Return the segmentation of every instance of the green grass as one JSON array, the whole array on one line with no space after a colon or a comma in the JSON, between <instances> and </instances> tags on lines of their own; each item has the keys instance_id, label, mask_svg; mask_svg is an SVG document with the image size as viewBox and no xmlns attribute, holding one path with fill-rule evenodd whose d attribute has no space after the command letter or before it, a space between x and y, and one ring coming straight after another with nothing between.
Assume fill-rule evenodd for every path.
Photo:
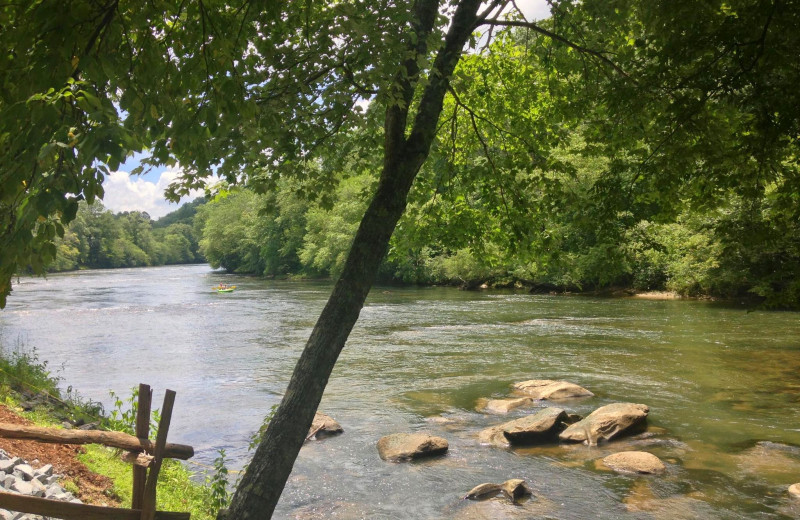
<instances>
[{"instance_id":1,"label":"green grass","mask_svg":"<svg viewBox=\"0 0 800 520\"><path fill-rule=\"evenodd\" d=\"M173 460L165 460L159 475L157 493L157 509L164 511L181 511L190 512L193 520L213 520L215 516L212 505L212 496L210 488L193 481L191 472L180 462ZM85 454L78 457L92 471L110 477L114 484L113 491L120 499L125 507L130 507L132 491L132 472L131 465L120 460L120 451L97 445L87 445Z\"/></svg>"},{"instance_id":2,"label":"green grass","mask_svg":"<svg viewBox=\"0 0 800 520\"><path fill-rule=\"evenodd\" d=\"M59 378L51 373L48 367L48 363L40 360L35 349L26 350L22 344L18 342L13 348L9 349L0 344L0 391L4 394L30 392L34 389L54 395L60 393L58 389Z\"/></svg>"}]
</instances>

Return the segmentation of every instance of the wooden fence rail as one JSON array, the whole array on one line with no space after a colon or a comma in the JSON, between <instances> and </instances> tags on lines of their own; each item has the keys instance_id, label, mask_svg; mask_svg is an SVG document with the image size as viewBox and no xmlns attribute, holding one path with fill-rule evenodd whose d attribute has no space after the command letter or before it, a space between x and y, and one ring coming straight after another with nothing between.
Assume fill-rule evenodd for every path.
<instances>
[{"instance_id":1,"label":"wooden fence rail","mask_svg":"<svg viewBox=\"0 0 800 520\"><path fill-rule=\"evenodd\" d=\"M62 430L36 427L23 427L0 423L0 437L32 440L49 443L78 444L96 443L129 451L134 455L132 504L130 509L72 503L5 492L0 492L0 507L9 510L68 520L190 520L190 513L156 511L156 484L164 457L185 460L193 456L193 447L185 445L166 443L176 393L171 390L166 390L155 444L148 439L150 415L152 404L152 391L149 385L140 384L136 420L136 437L119 432ZM142 458L141 454L149 455Z\"/></svg>"}]
</instances>

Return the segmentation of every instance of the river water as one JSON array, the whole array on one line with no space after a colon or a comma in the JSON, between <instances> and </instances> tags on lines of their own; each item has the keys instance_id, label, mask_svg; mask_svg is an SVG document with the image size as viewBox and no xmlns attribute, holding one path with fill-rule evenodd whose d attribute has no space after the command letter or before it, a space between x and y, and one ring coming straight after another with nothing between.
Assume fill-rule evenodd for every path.
<instances>
[{"instance_id":1,"label":"river water","mask_svg":"<svg viewBox=\"0 0 800 520\"><path fill-rule=\"evenodd\" d=\"M320 409L342 423L345 434L305 444L275 516L281 518L551 518L555 519L632 518L799 518L800 501L787 496L788 485L800 481L800 314L755 311L706 302L531 295L512 291L463 292L450 288L375 287L332 376ZM236 468L246 462L248 439L281 395L308 334L330 291L329 283L273 281L232 275L198 265L80 272L20 280L0 316L0 343L7 349L24 344L85 397L110 405L109 389L124 395L141 381L154 387L156 407L166 387L178 391L169 440L195 446L197 462L209 464L223 447ZM508 396L510 383L530 379L566 379L592 390L597 397L559 404L584 416L600 405L622 401L647 404L651 409L647 434L594 447L567 445L506 450L478 445L476 435L481 429L531 412L516 410L504 418L475 411L479 398ZM447 438L451 449L444 458L407 464L386 463L379 459L375 445L383 434L423 430ZM597 469L595 461L612 452L640 448L662 457L669 470L661 477L624 476ZM517 506L498 499L475 502L460 499L475 484L525 478L535 497ZM209 288L220 281L239 286L230 294L214 294Z\"/></svg>"}]
</instances>

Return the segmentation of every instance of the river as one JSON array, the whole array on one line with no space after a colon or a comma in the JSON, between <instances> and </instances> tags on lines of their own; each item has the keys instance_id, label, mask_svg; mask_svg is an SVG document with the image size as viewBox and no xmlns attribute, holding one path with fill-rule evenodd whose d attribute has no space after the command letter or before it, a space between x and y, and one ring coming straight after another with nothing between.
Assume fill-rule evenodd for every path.
<instances>
[{"instance_id":1,"label":"river","mask_svg":"<svg viewBox=\"0 0 800 520\"><path fill-rule=\"evenodd\" d=\"M320 409L335 418L345 428L345 434L305 444L275 515L279 518L551 518L555 519L680 518L800 518L800 501L787 496L788 485L800 481L800 318L799 313L754 311L702 301L664 301L537 295L511 291L464 292L451 288L374 288L327 387ZM76 272L20 280L0 316L0 345L34 349L65 382L84 396L110 405L109 389L126 396L140 381L152 385L157 407L167 387L178 392L169 441L194 445L198 462L209 464L223 447L235 468L246 462L248 439L281 395L307 336L328 295L330 283L277 281L226 274L202 265ZM531 379L566 379L592 390L596 397L562 403L568 409L584 416L599 406L621 400L649 405L649 434L595 446L567 445L506 450L478 445L476 435L481 429L531 412L521 409L503 417L476 412L478 399L508 395L511 383ZM406 464L387 463L379 459L375 445L383 434L423 430L447 438L451 449L444 458ZM625 449L644 449L661 457L669 470L659 478L616 475L595 467L596 459ZM497 499L477 502L460 499L475 484L525 478L535 497L515 506ZM238 285L234 293L216 295L209 288L220 281Z\"/></svg>"}]
</instances>

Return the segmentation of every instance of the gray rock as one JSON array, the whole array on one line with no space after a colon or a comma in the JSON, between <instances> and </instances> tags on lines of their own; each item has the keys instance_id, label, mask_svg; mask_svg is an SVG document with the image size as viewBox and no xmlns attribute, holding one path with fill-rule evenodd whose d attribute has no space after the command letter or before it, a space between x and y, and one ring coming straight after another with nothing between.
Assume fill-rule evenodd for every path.
<instances>
[{"instance_id":1,"label":"gray rock","mask_svg":"<svg viewBox=\"0 0 800 520\"><path fill-rule=\"evenodd\" d=\"M30 483L26 482L21 479L16 479L9 488L11 490L24 495L32 495L34 492L34 488Z\"/></svg>"},{"instance_id":2,"label":"gray rock","mask_svg":"<svg viewBox=\"0 0 800 520\"><path fill-rule=\"evenodd\" d=\"M584 419L570 426L558 436L563 441L582 442L591 445L596 445L599 440L609 440L623 433L630 433L636 431L638 427L644 426L650 409L646 405L630 403L614 403L597 409Z\"/></svg>"},{"instance_id":3,"label":"gray rock","mask_svg":"<svg viewBox=\"0 0 800 520\"><path fill-rule=\"evenodd\" d=\"M530 380L517 383L512 385L515 391L521 393L534 399L545 400L543 399L551 400L566 399L582 397L590 397L594 395L592 392L576 384L565 381L543 380Z\"/></svg>"},{"instance_id":4,"label":"gray rock","mask_svg":"<svg viewBox=\"0 0 800 520\"><path fill-rule=\"evenodd\" d=\"M33 479L35 475L33 468L28 464L20 464L14 467L14 474L20 474L24 480L29 481Z\"/></svg>"},{"instance_id":5,"label":"gray rock","mask_svg":"<svg viewBox=\"0 0 800 520\"><path fill-rule=\"evenodd\" d=\"M2 487L5 489L10 489L12 484L17 480L13 475L6 475L2 482Z\"/></svg>"},{"instance_id":6,"label":"gray rock","mask_svg":"<svg viewBox=\"0 0 800 520\"><path fill-rule=\"evenodd\" d=\"M0 509L0 520L12 520L14 517L15 513L13 513L9 511L4 509Z\"/></svg>"},{"instance_id":7,"label":"gray rock","mask_svg":"<svg viewBox=\"0 0 800 520\"><path fill-rule=\"evenodd\" d=\"M40 481L33 479L29 483L33 489L32 494L33 496L42 497L45 495L46 488Z\"/></svg>"},{"instance_id":8,"label":"gray rock","mask_svg":"<svg viewBox=\"0 0 800 520\"><path fill-rule=\"evenodd\" d=\"M64 494L64 489L59 486L54 484L50 484L52 485L47 486L45 492L45 497L48 498L58 499L57 497Z\"/></svg>"},{"instance_id":9,"label":"gray rock","mask_svg":"<svg viewBox=\"0 0 800 520\"><path fill-rule=\"evenodd\" d=\"M12 473L15 465L14 462L10 459L0 460L0 471L7 473Z\"/></svg>"},{"instance_id":10,"label":"gray rock","mask_svg":"<svg viewBox=\"0 0 800 520\"><path fill-rule=\"evenodd\" d=\"M479 433L479 441L483 444L493 444L499 446L507 446L513 444L532 444L543 443L555 440L560 432L564 430L569 422L566 412L562 408L548 407L528 416L485 429Z\"/></svg>"},{"instance_id":11,"label":"gray rock","mask_svg":"<svg viewBox=\"0 0 800 520\"><path fill-rule=\"evenodd\" d=\"M51 464L47 464L43 466L42 466L35 471L39 475L49 476L53 475L53 471L54 471L53 467Z\"/></svg>"},{"instance_id":12,"label":"gray rock","mask_svg":"<svg viewBox=\"0 0 800 520\"><path fill-rule=\"evenodd\" d=\"M440 455L446 453L449 447L448 443L445 439L422 433L399 433L382 437L378 442L377 446L380 456L384 460L397 462L426 457Z\"/></svg>"}]
</instances>

